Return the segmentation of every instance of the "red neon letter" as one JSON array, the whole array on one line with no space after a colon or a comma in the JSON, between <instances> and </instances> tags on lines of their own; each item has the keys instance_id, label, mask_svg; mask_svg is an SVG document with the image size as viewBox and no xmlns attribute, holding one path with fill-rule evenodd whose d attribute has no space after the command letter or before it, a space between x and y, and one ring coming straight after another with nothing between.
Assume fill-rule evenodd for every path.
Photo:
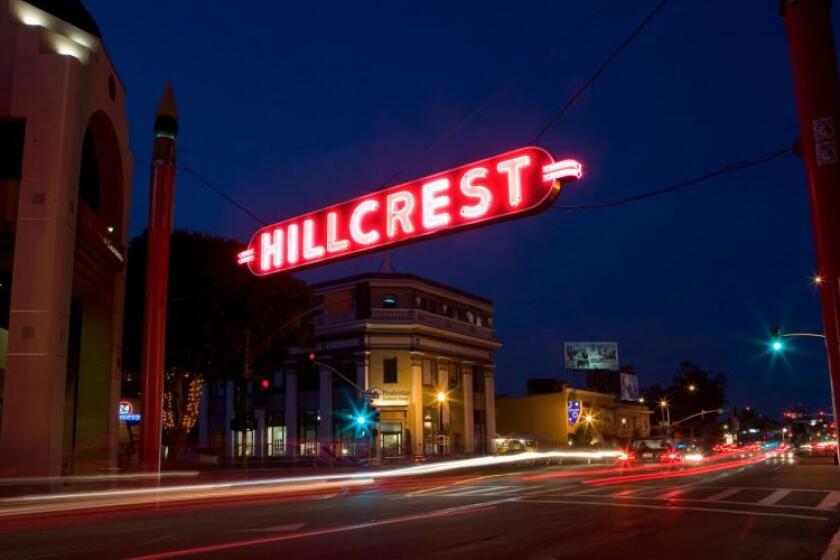
<instances>
[{"instance_id":1,"label":"red neon letter","mask_svg":"<svg viewBox=\"0 0 840 560\"><path fill-rule=\"evenodd\" d=\"M352 213L350 221L350 233L353 240L362 245L369 245L378 241L380 236L378 231L372 230L366 232L362 230L361 223L366 214L376 211L380 205L377 200L365 200L357 205Z\"/></svg>"},{"instance_id":2,"label":"red neon letter","mask_svg":"<svg viewBox=\"0 0 840 560\"><path fill-rule=\"evenodd\" d=\"M290 264L294 264L298 262L299 258L299 226L296 224L290 224L287 229L287 259Z\"/></svg>"},{"instance_id":3,"label":"red neon letter","mask_svg":"<svg viewBox=\"0 0 840 560\"><path fill-rule=\"evenodd\" d=\"M488 174L488 169L481 167L468 170L463 176L460 183L460 189L463 195L469 198L477 198L478 200L474 206L463 206L460 211L461 216L468 219L478 218L486 214L489 209L492 198L491 192L487 187L479 185L473 185L473 180L486 178Z\"/></svg>"},{"instance_id":4,"label":"red neon letter","mask_svg":"<svg viewBox=\"0 0 840 560\"><path fill-rule=\"evenodd\" d=\"M313 219L308 219L304 221L303 228L303 254L304 260L308 260L321 257L325 252L324 246L320 245L314 245L314 227L315 223Z\"/></svg>"},{"instance_id":5,"label":"red neon letter","mask_svg":"<svg viewBox=\"0 0 840 560\"><path fill-rule=\"evenodd\" d=\"M529 166L531 162L530 157L526 155L497 163L497 171L508 174L508 183L509 201L511 207L518 207L522 200L522 184L520 171L525 167Z\"/></svg>"},{"instance_id":6,"label":"red neon letter","mask_svg":"<svg viewBox=\"0 0 840 560\"><path fill-rule=\"evenodd\" d=\"M278 268L282 265L283 249L283 230L277 227L272 233L266 232L261 234L260 239L261 246L260 251L260 270L267 271L273 268Z\"/></svg>"},{"instance_id":7,"label":"red neon letter","mask_svg":"<svg viewBox=\"0 0 840 560\"><path fill-rule=\"evenodd\" d=\"M449 224L451 217L448 212L436 213L437 210L447 207L450 203L450 196L440 194L449 189L449 180L444 178L429 182L422 186L423 226L427 229L432 229Z\"/></svg>"},{"instance_id":8,"label":"red neon letter","mask_svg":"<svg viewBox=\"0 0 840 560\"><path fill-rule=\"evenodd\" d=\"M415 203L414 197L412 193L407 191L401 191L387 196L386 202L387 212L387 233L388 237L394 237L397 232L397 222L399 222L401 228L404 233L409 234L414 232L414 228L410 216L413 211Z\"/></svg>"},{"instance_id":9,"label":"red neon letter","mask_svg":"<svg viewBox=\"0 0 840 560\"><path fill-rule=\"evenodd\" d=\"M342 251L347 249L349 245L349 241L345 239L338 239L337 230L337 212L329 212L327 215L327 251L333 253Z\"/></svg>"}]
</instances>

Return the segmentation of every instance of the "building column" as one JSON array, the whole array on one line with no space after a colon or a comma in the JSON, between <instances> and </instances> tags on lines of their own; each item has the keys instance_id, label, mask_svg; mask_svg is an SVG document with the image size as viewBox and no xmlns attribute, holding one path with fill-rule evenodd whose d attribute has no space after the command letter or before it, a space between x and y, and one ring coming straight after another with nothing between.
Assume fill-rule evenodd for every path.
<instances>
[{"instance_id":1,"label":"building column","mask_svg":"<svg viewBox=\"0 0 840 560\"><path fill-rule=\"evenodd\" d=\"M266 433L265 412L263 408L254 410L255 423L254 446L254 457L263 457L265 454L265 437Z\"/></svg>"},{"instance_id":2,"label":"building column","mask_svg":"<svg viewBox=\"0 0 840 560\"><path fill-rule=\"evenodd\" d=\"M496 452L495 441L497 435L496 430L495 402L494 381L494 374L495 366L484 366L485 399L486 431L488 453L492 454Z\"/></svg>"},{"instance_id":3,"label":"building column","mask_svg":"<svg viewBox=\"0 0 840 560\"><path fill-rule=\"evenodd\" d=\"M466 454L474 454L475 450L474 439L475 441L474 421L473 364L464 364L462 367L463 404L464 414L464 450Z\"/></svg>"},{"instance_id":4,"label":"building column","mask_svg":"<svg viewBox=\"0 0 840 560\"><path fill-rule=\"evenodd\" d=\"M447 399L442 403L438 403L439 409L438 414L439 428L439 432L449 436L449 446L448 453L452 453L452 435L449 431L449 412L451 395L449 393L449 370L450 366L448 360L440 359L438 365L438 390L443 392L447 395Z\"/></svg>"},{"instance_id":5,"label":"building column","mask_svg":"<svg viewBox=\"0 0 840 560\"><path fill-rule=\"evenodd\" d=\"M419 352L411 352L411 390L409 426L411 434L412 449L411 452L415 457L423 456L424 450L423 415L424 403L424 399L422 377L423 354Z\"/></svg>"},{"instance_id":6,"label":"building column","mask_svg":"<svg viewBox=\"0 0 840 560\"><path fill-rule=\"evenodd\" d=\"M286 455L296 458L299 454L298 411L298 383L297 372L291 372L287 371L285 378L285 415L286 437Z\"/></svg>"},{"instance_id":7,"label":"building column","mask_svg":"<svg viewBox=\"0 0 840 560\"><path fill-rule=\"evenodd\" d=\"M369 384L370 382L370 352L364 351L355 354L356 362L356 384L360 387L366 390L370 388Z\"/></svg>"},{"instance_id":8,"label":"building column","mask_svg":"<svg viewBox=\"0 0 840 560\"><path fill-rule=\"evenodd\" d=\"M318 443L319 445L318 454L320 454L320 447L326 447L332 450L333 434L332 379L332 373L327 367L319 366L319 405L318 409L320 418L318 426Z\"/></svg>"},{"instance_id":9,"label":"building column","mask_svg":"<svg viewBox=\"0 0 840 560\"><path fill-rule=\"evenodd\" d=\"M209 404L211 384L205 382L202 386L199 407L199 417L198 421L199 439L199 448L205 447L209 447L207 439L208 439Z\"/></svg>"},{"instance_id":10,"label":"building column","mask_svg":"<svg viewBox=\"0 0 840 560\"><path fill-rule=\"evenodd\" d=\"M225 389L225 397L224 432L224 446L225 444L224 456L229 457L234 456L234 447L235 441L233 436L231 424L235 414L234 409L235 385L233 381L227 381Z\"/></svg>"}]
</instances>

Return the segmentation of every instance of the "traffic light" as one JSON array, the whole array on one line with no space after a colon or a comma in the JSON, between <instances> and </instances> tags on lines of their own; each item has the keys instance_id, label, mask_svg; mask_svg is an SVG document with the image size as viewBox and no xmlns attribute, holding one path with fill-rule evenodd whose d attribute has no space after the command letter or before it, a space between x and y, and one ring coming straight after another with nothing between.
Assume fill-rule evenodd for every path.
<instances>
[{"instance_id":1,"label":"traffic light","mask_svg":"<svg viewBox=\"0 0 840 560\"><path fill-rule=\"evenodd\" d=\"M784 344L782 338L782 332L780 327L774 327L770 329L771 336L770 347L772 351L777 353L784 350Z\"/></svg>"},{"instance_id":2,"label":"traffic light","mask_svg":"<svg viewBox=\"0 0 840 560\"><path fill-rule=\"evenodd\" d=\"M360 414L356 416L356 424L360 427L364 427L367 423L367 419L364 414Z\"/></svg>"},{"instance_id":3,"label":"traffic light","mask_svg":"<svg viewBox=\"0 0 840 560\"><path fill-rule=\"evenodd\" d=\"M310 352L308 355L308 359L310 362L314 362L316 358L316 354L314 352Z\"/></svg>"},{"instance_id":4,"label":"traffic light","mask_svg":"<svg viewBox=\"0 0 840 560\"><path fill-rule=\"evenodd\" d=\"M260 382L260 386L262 390L268 390L270 386L270 380L266 378L262 378Z\"/></svg>"}]
</instances>

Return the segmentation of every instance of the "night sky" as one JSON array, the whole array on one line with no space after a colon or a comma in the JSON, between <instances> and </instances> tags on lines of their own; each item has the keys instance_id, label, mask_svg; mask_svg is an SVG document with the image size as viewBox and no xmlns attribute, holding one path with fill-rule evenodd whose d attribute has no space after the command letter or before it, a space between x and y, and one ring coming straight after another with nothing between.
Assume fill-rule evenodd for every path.
<instances>
[{"instance_id":1,"label":"night sky","mask_svg":"<svg viewBox=\"0 0 840 560\"><path fill-rule=\"evenodd\" d=\"M131 235L146 227L152 116L166 80L173 81L181 113L180 160L271 222L385 186L431 173L531 143L538 130L657 1L416 3L278 2L199 2L86 0L125 85L135 166ZM397 271L416 273L493 299L498 335L504 346L497 354L497 393L523 393L527 377L563 377L563 341L589 340L618 341L621 363L637 366L642 386L669 380L683 359L728 375L731 405L750 404L776 416L795 401L818 408L830 403L824 349L817 339L798 339L785 359L771 359L766 350L767 328L778 324L789 330L821 331L818 296L808 281L816 266L802 161L790 156L683 191L612 209L544 213L538 216L390 251ZM798 135L784 25L774 1L673 0L542 142L557 157L576 157L585 164L585 177L562 194L558 205L597 202L666 186L711 171L725 164L789 146ZM246 240L259 225L182 172L177 183L176 226ZM382 253L305 272L300 278L313 281L378 269ZM570 38L569 33L596 12L590 25Z\"/></svg>"}]
</instances>

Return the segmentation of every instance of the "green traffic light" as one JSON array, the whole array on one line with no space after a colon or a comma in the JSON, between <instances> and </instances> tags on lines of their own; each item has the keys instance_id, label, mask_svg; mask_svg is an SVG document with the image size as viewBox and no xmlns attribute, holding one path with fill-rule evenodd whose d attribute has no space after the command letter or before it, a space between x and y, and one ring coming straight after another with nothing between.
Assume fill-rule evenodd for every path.
<instances>
[{"instance_id":1,"label":"green traffic light","mask_svg":"<svg viewBox=\"0 0 840 560\"><path fill-rule=\"evenodd\" d=\"M774 352L779 352L783 349L783 345L781 341L776 340L775 342L774 340L771 346Z\"/></svg>"},{"instance_id":2,"label":"green traffic light","mask_svg":"<svg viewBox=\"0 0 840 560\"><path fill-rule=\"evenodd\" d=\"M366 420L365 416L361 415L358 415L356 419L357 424L361 426L365 425L367 420Z\"/></svg>"}]
</instances>

